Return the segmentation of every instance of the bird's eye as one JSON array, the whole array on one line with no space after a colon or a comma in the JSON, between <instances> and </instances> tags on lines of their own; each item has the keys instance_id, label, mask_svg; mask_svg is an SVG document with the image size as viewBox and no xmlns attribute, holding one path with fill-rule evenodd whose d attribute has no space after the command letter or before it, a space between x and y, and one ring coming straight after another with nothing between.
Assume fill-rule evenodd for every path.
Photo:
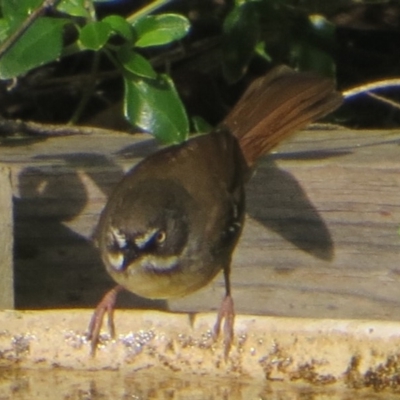
<instances>
[{"instance_id":1,"label":"bird's eye","mask_svg":"<svg viewBox=\"0 0 400 400\"><path fill-rule=\"evenodd\" d=\"M165 242L166 238L167 237L166 232L161 230L162 231L158 231L155 237L156 242L159 244L161 244Z\"/></svg>"}]
</instances>

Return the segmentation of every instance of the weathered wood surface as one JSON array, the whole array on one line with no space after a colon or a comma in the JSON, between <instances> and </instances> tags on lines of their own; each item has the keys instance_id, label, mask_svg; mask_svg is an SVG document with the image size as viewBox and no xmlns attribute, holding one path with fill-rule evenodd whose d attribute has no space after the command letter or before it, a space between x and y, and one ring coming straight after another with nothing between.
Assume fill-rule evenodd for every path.
<instances>
[{"instance_id":1,"label":"weathered wood surface","mask_svg":"<svg viewBox=\"0 0 400 400\"><path fill-rule=\"evenodd\" d=\"M13 271L13 227L12 204L12 191L10 179L10 172L8 168L0 166L0 309L9 308L13 308L14 304Z\"/></svg>"},{"instance_id":2,"label":"weathered wood surface","mask_svg":"<svg viewBox=\"0 0 400 400\"><path fill-rule=\"evenodd\" d=\"M245 313L303 317L400 319L400 132L328 130L302 132L265 159L248 186L248 215L245 230L233 260L232 282L237 311ZM155 149L155 143L146 136L119 136L70 137L31 142L4 143L0 155L0 163L10 170L14 200L15 274L16 306L20 308L92 307L113 284L104 271L96 251L89 239L108 193L126 170ZM126 294L121 299L121 306L146 306L184 311L211 310L218 306L223 294L222 277L218 277L211 285L191 296L168 302L146 302Z\"/></svg>"}]
</instances>

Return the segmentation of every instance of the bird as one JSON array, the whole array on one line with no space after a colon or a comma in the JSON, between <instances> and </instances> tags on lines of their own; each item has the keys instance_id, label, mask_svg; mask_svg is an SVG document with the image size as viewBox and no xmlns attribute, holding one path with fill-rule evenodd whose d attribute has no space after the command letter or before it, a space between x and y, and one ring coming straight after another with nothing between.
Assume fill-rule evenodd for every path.
<instances>
[{"instance_id":1,"label":"bird","mask_svg":"<svg viewBox=\"0 0 400 400\"><path fill-rule=\"evenodd\" d=\"M224 335L224 356L228 357L233 341L235 312L230 280L232 254L243 230L245 211L245 186L253 174L258 160L291 134L333 111L342 104L342 96L335 88L334 80L308 72L298 72L284 65L274 68L265 75L254 80L222 122L210 133L193 136L184 142L161 149L145 158L130 170L114 188L100 216L95 236L102 260L108 273L118 283L102 299L94 312L89 325L88 335L91 345L91 355L95 354L104 317L108 313L108 324L111 335L115 334L113 314L118 293L123 289L148 299L168 299L187 295L205 286L222 271L224 277L225 291L212 332L216 340L222 328Z\"/></svg>"}]
</instances>

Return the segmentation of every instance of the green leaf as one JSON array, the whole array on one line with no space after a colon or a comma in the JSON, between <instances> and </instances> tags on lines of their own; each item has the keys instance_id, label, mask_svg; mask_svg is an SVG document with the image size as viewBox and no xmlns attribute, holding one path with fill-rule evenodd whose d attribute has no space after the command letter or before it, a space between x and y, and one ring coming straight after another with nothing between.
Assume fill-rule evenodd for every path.
<instances>
[{"instance_id":1,"label":"green leaf","mask_svg":"<svg viewBox=\"0 0 400 400\"><path fill-rule=\"evenodd\" d=\"M37 20L10 49L3 57L0 61L0 78L7 79L21 75L34 68L44 64L55 60L60 56L62 48L62 38L63 26L68 21L61 19L48 18L44 17Z\"/></svg>"},{"instance_id":2,"label":"green leaf","mask_svg":"<svg viewBox=\"0 0 400 400\"><path fill-rule=\"evenodd\" d=\"M257 10L255 4L250 2L236 6L226 18L224 24L223 48L222 46L223 55L222 64L224 76L229 83L233 83L237 81L246 73L248 65L253 55L258 41L260 28Z\"/></svg>"},{"instance_id":3,"label":"green leaf","mask_svg":"<svg viewBox=\"0 0 400 400\"><path fill-rule=\"evenodd\" d=\"M117 55L124 69L132 73L141 77L152 79L157 78L157 74L148 60L141 55L131 49L124 46L120 50Z\"/></svg>"},{"instance_id":4,"label":"green leaf","mask_svg":"<svg viewBox=\"0 0 400 400\"><path fill-rule=\"evenodd\" d=\"M102 20L102 22L108 23L114 32L115 32L124 38L129 42L132 42L135 38L132 26L122 17L117 15L110 15Z\"/></svg>"},{"instance_id":5,"label":"green leaf","mask_svg":"<svg viewBox=\"0 0 400 400\"><path fill-rule=\"evenodd\" d=\"M268 62L272 62L272 58L266 51L265 46L265 42L263 41L259 41L256 45L255 49L255 53L261 57L263 59Z\"/></svg>"},{"instance_id":6,"label":"green leaf","mask_svg":"<svg viewBox=\"0 0 400 400\"><path fill-rule=\"evenodd\" d=\"M42 4L43 0L1 0L1 6L2 16L10 22L15 21L19 21L26 18L33 10L37 8Z\"/></svg>"},{"instance_id":7,"label":"green leaf","mask_svg":"<svg viewBox=\"0 0 400 400\"><path fill-rule=\"evenodd\" d=\"M300 70L307 71L312 70L317 72L322 75L329 77L336 77L336 65L334 60L331 55L318 47L314 46L306 41L296 41L291 43L290 50L290 56L291 64Z\"/></svg>"},{"instance_id":8,"label":"green leaf","mask_svg":"<svg viewBox=\"0 0 400 400\"><path fill-rule=\"evenodd\" d=\"M307 20L298 20L295 32L296 36L290 41L290 54L291 64L301 70L312 70L326 76L332 77L336 77L336 66L335 61L331 54L325 50L331 47L335 40L335 26L322 16L318 15L310 15Z\"/></svg>"},{"instance_id":9,"label":"green leaf","mask_svg":"<svg viewBox=\"0 0 400 400\"><path fill-rule=\"evenodd\" d=\"M164 45L183 38L188 32L190 28L190 22L183 16L175 14L162 14L153 16L154 15L147 16L141 19L134 24L134 28L137 34L138 38L137 42L134 44L138 47L144 47Z\"/></svg>"},{"instance_id":10,"label":"green leaf","mask_svg":"<svg viewBox=\"0 0 400 400\"><path fill-rule=\"evenodd\" d=\"M0 19L0 42L2 42L7 38L9 29L9 25L7 21L4 19Z\"/></svg>"},{"instance_id":11,"label":"green leaf","mask_svg":"<svg viewBox=\"0 0 400 400\"><path fill-rule=\"evenodd\" d=\"M125 78L124 112L127 119L134 125L154 135L160 141L165 144L176 143L186 140L189 132L189 126L187 114L178 94L170 78L162 74L157 80L149 80L133 77Z\"/></svg>"},{"instance_id":12,"label":"green leaf","mask_svg":"<svg viewBox=\"0 0 400 400\"><path fill-rule=\"evenodd\" d=\"M64 0L59 4L57 8L59 11L75 17L77 17L90 18L91 17L89 9L85 6L86 0Z\"/></svg>"},{"instance_id":13,"label":"green leaf","mask_svg":"<svg viewBox=\"0 0 400 400\"><path fill-rule=\"evenodd\" d=\"M192 118L192 122L194 127L194 132L197 133L206 133L211 132L213 128L206 120L199 116L195 116Z\"/></svg>"},{"instance_id":14,"label":"green leaf","mask_svg":"<svg viewBox=\"0 0 400 400\"><path fill-rule=\"evenodd\" d=\"M9 28L7 34L10 35L19 28L21 24L29 15L32 11L41 5L42 0L0 0L1 8L1 13Z\"/></svg>"},{"instance_id":15,"label":"green leaf","mask_svg":"<svg viewBox=\"0 0 400 400\"><path fill-rule=\"evenodd\" d=\"M81 29L79 37L80 42L82 45L84 47L91 50L98 50L104 46L107 42L112 32L112 29L110 25L104 22L100 21L96 21L87 24Z\"/></svg>"}]
</instances>

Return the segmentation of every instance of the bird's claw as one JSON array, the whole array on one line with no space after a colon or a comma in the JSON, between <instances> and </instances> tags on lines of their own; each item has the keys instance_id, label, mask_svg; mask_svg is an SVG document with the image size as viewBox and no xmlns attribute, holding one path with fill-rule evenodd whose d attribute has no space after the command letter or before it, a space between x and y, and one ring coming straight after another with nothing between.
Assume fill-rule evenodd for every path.
<instances>
[{"instance_id":1,"label":"bird's claw","mask_svg":"<svg viewBox=\"0 0 400 400\"><path fill-rule=\"evenodd\" d=\"M221 329L222 321L224 320L223 330L224 336L224 356L227 360L230 351L233 340L234 334L234 319L235 315L233 298L229 295L226 295L223 300L221 304L217 315L217 319L213 331L213 337L215 341L218 337Z\"/></svg>"},{"instance_id":2,"label":"bird's claw","mask_svg":"<svg viewBox=\"0 0 400 400\"><path fill-rule=\"evenodd\" d=\"M104 316L107 312L108 318L108 327L111 337L115 337L115 328L113 315L117 296L119 292L124 288L118 285L106 293L102 299L97 306L93 314L89 324L87 338L91 343L91 355L94 356L96 352L97 346L99 341L100 331L103 322Z\"/></svg>"}]
</instances>

